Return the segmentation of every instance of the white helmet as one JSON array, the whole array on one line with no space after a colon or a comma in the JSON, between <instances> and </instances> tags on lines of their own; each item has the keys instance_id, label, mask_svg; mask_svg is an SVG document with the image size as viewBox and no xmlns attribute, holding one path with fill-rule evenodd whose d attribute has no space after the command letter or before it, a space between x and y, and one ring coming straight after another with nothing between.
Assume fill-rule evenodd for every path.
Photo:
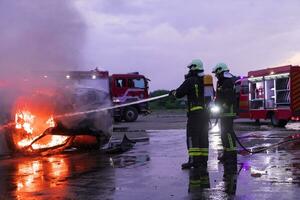
<instances>
[{"instance_id":1,"label":"white helmet","mask_svg":"<svg viewBox=\"0 0 300 200\"><path fill-rule=\"evenodd\" d=\"M203 66L203 62L199 59L196 59L192 60L192 61L190 65L188 65L188 67L190 70L194 70L197 71L195 70L202 71L203 73L204 69Z\"/></svg>"},{"instance_id":2,"label":"white helmet","mask_svg":"<svg viewBox=\"0 0 300 200\"><path fill-rule=\"evenodd\" d=\"M219 63L213 68L212 73L219 74L223 72L229 72L229 70L228 66L224 63Z\"/></svg>"}]
</instances>

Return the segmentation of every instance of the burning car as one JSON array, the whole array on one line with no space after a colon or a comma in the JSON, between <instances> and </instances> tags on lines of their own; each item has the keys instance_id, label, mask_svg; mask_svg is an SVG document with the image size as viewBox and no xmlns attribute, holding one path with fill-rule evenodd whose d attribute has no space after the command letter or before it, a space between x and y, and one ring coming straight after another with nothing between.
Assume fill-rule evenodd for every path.
<instances>
[{"instance_id":1,"label":"burning car","mask_svg":"<svg viewBox=\"0 0 300 200\"><path fill-rule=\"evenodd\" d=\"M14 100L12 107L13 126L7 129L7 138L11 148L15 151L26 153L46 153L60 151L65 149L74 147L82 149L97 149L108 142L111 135L112 127L112 115L109 110L100 109L111 106L111 99L109 91L108 73L98 71L98 69L93 71L74 71L66 73L59 72L51 73L39 77L44 80L37 82L41 85L35 85L25 92L21 92Z\"/></svg>"}]
</instances>

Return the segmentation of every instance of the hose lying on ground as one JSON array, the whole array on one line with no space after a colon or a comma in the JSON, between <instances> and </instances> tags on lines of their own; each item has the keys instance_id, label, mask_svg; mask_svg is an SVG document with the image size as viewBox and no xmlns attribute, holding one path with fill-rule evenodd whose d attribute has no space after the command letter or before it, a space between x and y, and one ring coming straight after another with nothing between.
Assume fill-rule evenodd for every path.
<instances>
[{"instance_id":1,"label":"hose lying on ground","mask_svg":"<svg viewBox=\"0 0 300 200\"><path fill-rule=\"evenodd\" d=\"M285 138L281 141L277 143L273 144L269 146L263 147L257 147L257 150L253 150L249 149L242 144L240 140L236 135L234 132L234 136L238 144L242 147L243 151L238 152L243 155L251 154L255 154L263 152L267 150L275 148L281 146L281 145L297 141L300 141L300 134L297 134L289 136ZM216 121L212 127L216 125L217 125L218 121L219 121L219 117L215 119L217 120Z\"/></svg>"},{"instance_id":2,"label":"hose lying on ground","mask_svg":"<svg viewBox=\"0 0 300 200\"><path fill-rule=\"evenodd\" d=\"M300 141L300 134L297 134L286 137L284 140L266 147L260 147L256 150L253 151L246 148L240 141L238 137L237 137L235 133L234 136L239 145L243 148L244 152L240 152L240 154L246 155L247 154L255 154L263 152L269 149L272 149L281 146L281 145L296 141Z\"/></svg>"}]
</instances>

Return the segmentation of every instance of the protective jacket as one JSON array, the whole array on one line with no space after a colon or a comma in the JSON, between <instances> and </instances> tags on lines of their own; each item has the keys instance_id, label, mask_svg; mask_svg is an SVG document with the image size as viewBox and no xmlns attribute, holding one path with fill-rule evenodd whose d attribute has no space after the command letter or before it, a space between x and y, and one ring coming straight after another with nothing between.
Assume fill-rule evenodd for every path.
<instances>
[{"instance_id":1,"label":"protective jacket","mask_svg":"<svg viewBox=\"0 0 300 200\"><path fill-rule=\"evenodd\" d=\"M225 117L235 117L237 108L236 107L236 99L234 87L235 78L233 77L231 78L223 77L218 80L217 85L216 99L216 103L220 105L222 109L222 116Z\"/></svg>"},{"instance_id":2,"label":"protective jacket","mask_svg":"<svg viewBox=\"0 0 300 200\"><path fill-rule=\"evenodd\" d=\"M176 89L176 95L174 95L178 98L181 98L185 96L186 95L187 96L188 112L190 112L202 110L204 109L204 85L203 76L199 76L195 75L194 76L190 76L181 84L179 88Z\"/></svg>"}]
</instances>

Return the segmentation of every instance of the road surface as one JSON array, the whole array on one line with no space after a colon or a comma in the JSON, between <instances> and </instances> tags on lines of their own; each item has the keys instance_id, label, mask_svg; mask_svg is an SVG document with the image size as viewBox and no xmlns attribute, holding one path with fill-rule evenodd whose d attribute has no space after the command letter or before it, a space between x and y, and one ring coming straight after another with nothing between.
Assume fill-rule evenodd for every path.
<instances>
[{"instance_id":1,"label":"road surface","mask_svg":"<svg viewBox=\"0 0 300 200\"><path fill-rule=\"evenodd\" d=\"M187 155L185 140L185 126L186 118L184 112L156 112L148 116L139 118L137 122L116 124L115 127L127 127L131 130L147 130L147 133L138 131L128 134L130 138L149 137L149 140L141 140L129 151L122 154L112 155L104 154L99 151L85 152L80 152L72 150L66 151L60 154L44 157L38 156L30 157L11 155L0 158L0 199L90 199L115 199L119 200L144 199L225 199L299 199L300 193L300 151L287 145L258 154L245 156L239 155L238 159L237 172L218 162L217 155L222 149L219 132L216 127L210 134L209 162L207 171L181 170L181 163L186 161ZM235 122L236 132L245 146L252 147L273 144L279 141L284 137L300 132L294 124L289 124L288 128L274 128L267 123L256 125L252 122L239 120ZM206 182L197 186L193 186L189 183L196 177L202 177Z\"/></svg>"}]
</instances>

